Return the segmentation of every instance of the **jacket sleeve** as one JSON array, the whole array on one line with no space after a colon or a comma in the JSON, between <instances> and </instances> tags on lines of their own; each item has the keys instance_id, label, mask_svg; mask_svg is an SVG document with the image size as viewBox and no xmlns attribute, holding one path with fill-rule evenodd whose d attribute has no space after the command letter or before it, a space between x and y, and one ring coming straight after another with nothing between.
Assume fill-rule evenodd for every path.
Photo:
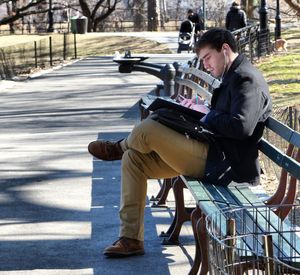
<instances>
[{"instance_id":1,"label":"jacket sleeve","mask_svg":"<svg viewBox=\"0 0 300 275\"><path fill-rule=\"evenodd\" d=\"M248 77L243 77L238 81L234 81L234 87L229 88L230 90L231 103L228 112L221 111L217 109L213 109L206 115L204 123L208 125L210 129L223 136L228 138L241 139L251 136L259 120L264 103L264 97L255 81Z\"/></svg>"}]
</instances>

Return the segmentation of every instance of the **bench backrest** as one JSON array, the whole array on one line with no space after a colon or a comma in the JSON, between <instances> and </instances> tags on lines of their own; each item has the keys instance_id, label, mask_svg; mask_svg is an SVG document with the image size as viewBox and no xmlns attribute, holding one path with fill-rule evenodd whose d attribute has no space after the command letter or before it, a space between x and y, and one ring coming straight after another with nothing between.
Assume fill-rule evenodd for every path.
<instances>
[{"instance_id":1,"label":"bench backrest","mask_svg":"<svg viewBox=\"0 0 300 275\"><path fill-rule=\"evenodd\" d=\"M210 102L212 95L212 90L220 86L220 81L213 77L209 74L200 69L201 65L197 59L196 59L186 65L182 65L177 68L177 75L175 78L175 82L177 85L177 94L186 95L188 98L191 97L192 93L196 93L203 99Z\"/></svg>"},{"instance_id":2,"label":"bench backrest","mask_svg":"<svg viewBox=\"0 0 300 275\"><path fill-rule=\"evenodd\" d=\"M270 117L266 122L266 129L273 132L273 133L293 146L293 152L289 154L285 152L283 152L273 144L265 138L262 139L259 144L259 150L280 167L297 179L300 180L300 167L299 160L300 137L300 133L299 133L272 117ZM185 93L186 89L190 92L196 93L208 102L211 100L213 90L220 86L220 81L209 74L200 69L201 65L196 57L187 64L177 67L177 74L175 81L178 87L178 93L183 94Z\"/></svg>"},{"instance_id":3,"label":"bench backrest","mask_svg":"<svg viewBox=\"0 0 300 275\"><path fill-rule=\"evenodd\" d=\"M300 180L300 163L292 157L283 152L277 148L264 138L260 142L259 146L259 150L262 152L270 159L279 166L284 169L293 176ZM278 136L284 140L291 144L295 147L295 154L297 154L297 148L299 152L300 144L300 133L294 130L272 117L269 117L266 123L266 127Z\"/></svg>"}]
</instances>

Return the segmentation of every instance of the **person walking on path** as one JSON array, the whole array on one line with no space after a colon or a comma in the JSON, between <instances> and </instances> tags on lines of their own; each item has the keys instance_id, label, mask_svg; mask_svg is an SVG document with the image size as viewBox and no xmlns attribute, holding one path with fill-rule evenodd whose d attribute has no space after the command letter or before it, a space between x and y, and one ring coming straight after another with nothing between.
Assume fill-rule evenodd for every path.
<instances>
[{"instance_id":1,"label":"person walking on path","mask_svg":"<svg viewBox=\"0 0 300 275\"><path fill-rule=\"evenodd\" d=\"M202 30L204 29L204 25L203 21L200 17L198 13L196 13L191 9L190 8L187 12L187 19L191 21L195 26L195 32L196 34Z\"/></svg>"},{"instance_id":2,"label":"person walking on path","mask_svg":"<svg viewBox=\"0 0 300 275\"><path fill-rule=\"evenodd\" d=\"M232 31L245 27L247 24L247 19L246 14L241 8L237 2L233 2L226 16L226 29L230 31Z\"/></svg>"},{"instance_id":3,"label":"person walking on path","mask_svg":"<svg viewBox=\"0 0 300 275\"><path fill-rule=\"evenodd\" d=\"M144 212L146 200L147 179L173 178L181 174L200 179L208 179L212 182L224 185L228 185L230 181L258 183L260 171L258 160L258 143L263 133L264 123L271 112L271 101L267 84L262 75L245 56L238 54L235 38L229 31L219 28L214 28L204 33L197 43L196 51L204 66L213 76L222 79L222 84L213 92L210 111L200 120L210 129L218 134L214 142L210 144L189 138L163 125L149 117L140 122L125 139L115 142L100 140L91 142L88 147L88 151L96 158L108 161L115 160L122 160L121 175L121 201L119 213L121 222L120 226L119 239L103 251L107 257L120 257L144 254Z\"/></svg>"}]
</instances>

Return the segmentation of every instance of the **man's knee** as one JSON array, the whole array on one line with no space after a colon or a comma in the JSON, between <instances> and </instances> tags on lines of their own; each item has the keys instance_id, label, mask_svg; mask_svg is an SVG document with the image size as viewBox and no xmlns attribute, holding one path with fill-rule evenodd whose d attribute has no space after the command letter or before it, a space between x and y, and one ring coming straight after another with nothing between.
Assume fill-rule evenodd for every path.
<instances>
[{"instance_id":1,"label":"man's knee","mask_svg":"<svg viewBox=\"0 0 300 275\"><path fill-rule=\"evenodd\" d=\"M139 166L140 166L141 161L142 163L141 155L140 153L132 149L129 149L125 151L122 158L122 169L127 168L132 165Z\"/></svg>"},{"instance_id":2,"label":"man's knee","mask_svg":"<svg viewBox=\"0 0 300 275\"><path fill-rule=\"evenodd\" d=\"M144 134L146 135L153 132L154 131L156 131L159 126L159 123L155 121L150 118L147 118L141 122L133 129L132 134Z\"/></svg>"}]
</instances>

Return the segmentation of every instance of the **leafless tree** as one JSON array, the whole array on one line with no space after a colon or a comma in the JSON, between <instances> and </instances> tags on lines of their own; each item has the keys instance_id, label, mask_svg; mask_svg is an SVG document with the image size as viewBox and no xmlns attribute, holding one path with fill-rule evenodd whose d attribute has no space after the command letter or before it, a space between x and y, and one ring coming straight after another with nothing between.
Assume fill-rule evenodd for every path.
<instances>
[{"instance_id":1,"label":"leafless tree","mask_svg":"<svg viewBox=\"0 0 300 275\"><path fill-rule=\"evenodd\" d=\"M29 18L33 15L34 16L42 16L48 12L49 10L48 0L0 0L0 8L2 5L6 8L7 14L0 19L0 25L10 25L10 32L14 34L15 28L15 23L22 19L22 23L26 17ZM57 2L53 2L53 6L52 10L58 10L65 9L68 4L64 4L57 0Z\"/></svg>"},{"instance_id":2,"label":"leafless tree","mask_svg":"<svg viewBox=\"0 0 300 275\"><path fill-rule=\"evenodd\" d=\"M285 1L296 13L299 18L300 15L300 4L299 0L285 0Z\"/></svg>"},{"instance_id":3,"label":"leafless tree","mask_svg":"<svg viewBox=\"0 0 300 275\"><path fill-rule=\"evenodd\" d=\"M47 12L48 10L49 9L42 10L36 9L37 6L42 3L46 3L47 0L37 0L25 1L27 2L20 0L0 0L0 6L2 5L6 5L7 13L7 15L0 19L0 25L10 24L26 16L33 14L37 14L43 12Z\"/></svg>"},{"instance_id":4,"label":"leafless tree","mask_svg":"<svg viewBox=\"0 0 300 275\"><path fill-rule=\"evenodd\" d=\"M109 15L115 11L117 4L122 1L120 0L99 0L95 1L79 0L79 4L81 8L82 12L83 15L87 17L88 23L88 32L95 31L96 31L98 26L100 22L106 19Z\"/></svg>"},{"instance_id":5,"label":"leafless tree","mask_svg":"<svg viewBox=\"0 0 300 275\"><path fill-rule=\"evenodd\" d=\"M148 30L151 31L155 31L159 30L160 26L160 4L159 0L149 0L147 1L148 3Z\"/></svg>"},{"instance_id":6,"label":"leafless tree","mask_svg":"<svg viewBox=\"0 0 300 275\"><path fill-rule=\"evenodd\" d=\"M128 0L126 4L127 4L127 9L131 11L131 15L133 19L134 23L134 29L135 31L139 31L144 29L146 15L144 14L146 13L145 9L147 2L146 0Z\"/></svg>"}]
</instances>

